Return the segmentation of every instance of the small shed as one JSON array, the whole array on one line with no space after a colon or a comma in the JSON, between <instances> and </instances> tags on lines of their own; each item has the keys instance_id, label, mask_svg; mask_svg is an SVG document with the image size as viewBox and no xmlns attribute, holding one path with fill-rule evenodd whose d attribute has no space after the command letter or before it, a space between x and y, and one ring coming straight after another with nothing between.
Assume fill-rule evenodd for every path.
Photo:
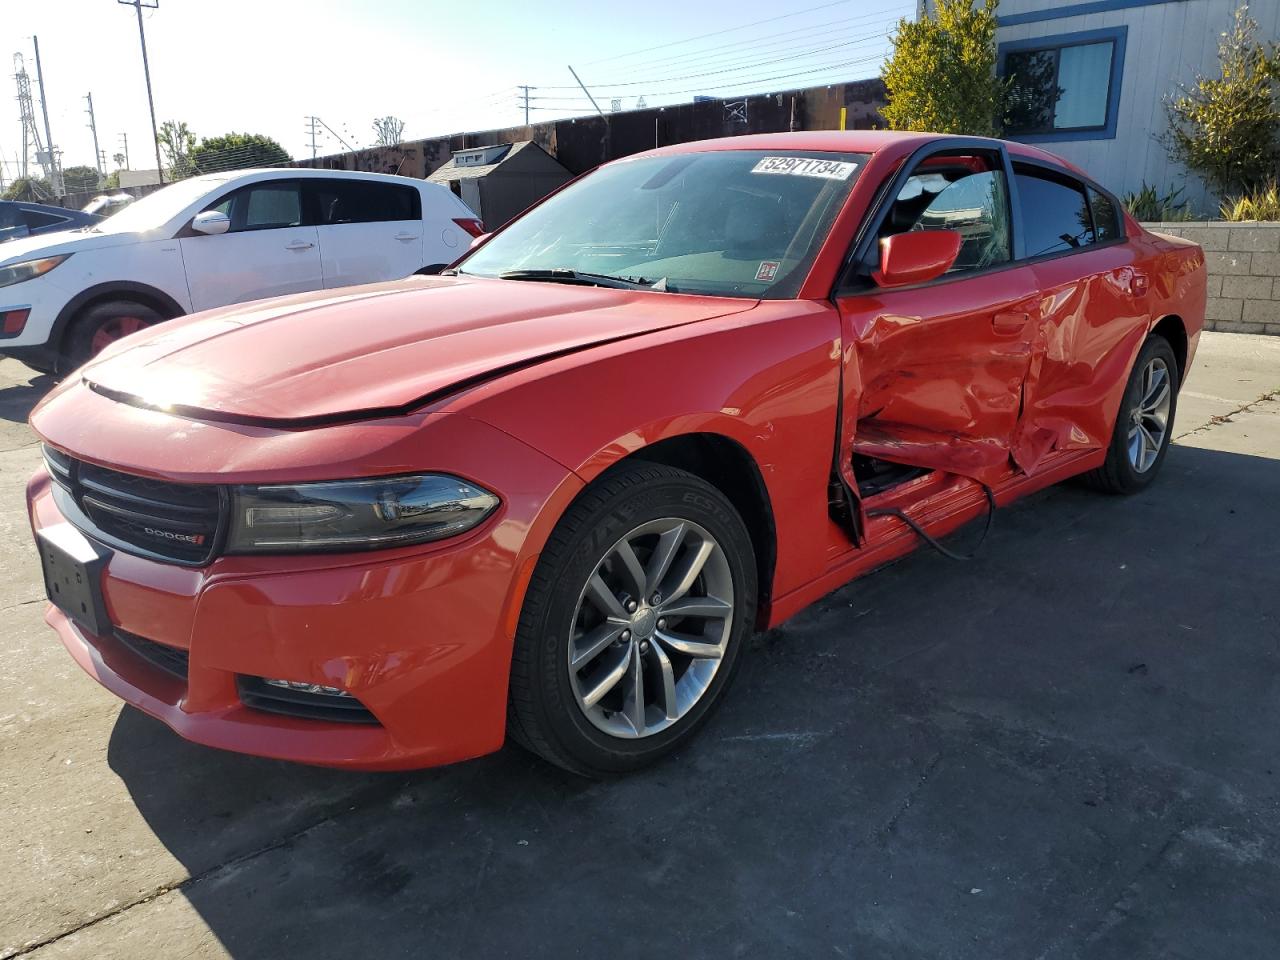
<instances>
[{"instance_id":1,"label":"small shed","mask_svg":"<svg viewBox=\"0 0 1280 960\"><path fill-rule=\"evenodd\" d=\"M451 159L427 177L429 181L446 185L477 213L486 230L494 230L572 178L571 173L532 140L453 151Z\"/></svg>"}]
</instances>

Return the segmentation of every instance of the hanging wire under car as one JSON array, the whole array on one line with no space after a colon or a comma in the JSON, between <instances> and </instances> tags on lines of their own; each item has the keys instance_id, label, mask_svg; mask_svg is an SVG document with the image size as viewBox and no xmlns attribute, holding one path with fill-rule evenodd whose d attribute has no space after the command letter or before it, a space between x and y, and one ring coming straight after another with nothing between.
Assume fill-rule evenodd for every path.
<instances>
[{"instance_id":1,"label":"hanging wire under car","mask_svg":"<svg viewBox=\"0 0 1280 960\"><path fill-rule=\"evenodd\" d=\"M988 509L986 515L986 521L981 535L970 553L962 554L949 550L927 532L901 509L894 507L868 509L865 513L867 517L890 516L897 518L913 530L919 538L943 556L956 561L969 561L976 558L992 527L994 514L997 506L993 491L987 484L981 484L982 488L987 500Z\"/></svg>"}]
</instances>

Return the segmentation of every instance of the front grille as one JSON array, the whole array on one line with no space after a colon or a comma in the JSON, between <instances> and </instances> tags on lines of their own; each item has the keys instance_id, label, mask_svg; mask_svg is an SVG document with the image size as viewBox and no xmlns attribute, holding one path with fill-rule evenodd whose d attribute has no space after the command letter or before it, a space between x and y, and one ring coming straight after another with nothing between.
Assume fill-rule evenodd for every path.
<instances>
[{"instance_id":1,"label":"front grille","mask_svg":"<svg viewBox=\"0 0 1280 960\"><path fill-rule=\"evenodd\" d=\"M350 694L339 695L313 692L270 684L265 678L253 676L238 676L238 688L240 699L247 707L273 713L309 719L353 723L378 724L377 719L360 701Z\"/></svg>"},{"instance_id":2,"label":"front grille","mask_svg":"<svg viewBox=\"0 0 1280 960\"><path fill-rule=\"evenodd\" d=\"M116 639L128 649L152 665L184 681L188 679L189 655L187 650L167 646L117 628L115 632Z\"/></svg>"},{"instance_id":3,"label":"front grille","mask_svg":"<svg viewBox=\"0 0 1280 960\"><path fill-rule=\"evenodd\" d=\"M210 560L217 548L226 513L224 494L218 485L175 483L112 470L77 460L46 445L43 452L52 479L68 494L76 509L68 518L80 526L88 525L88 532L124 549L135 548L136 552L197 566Z\"/></svg>"}]
</instances>

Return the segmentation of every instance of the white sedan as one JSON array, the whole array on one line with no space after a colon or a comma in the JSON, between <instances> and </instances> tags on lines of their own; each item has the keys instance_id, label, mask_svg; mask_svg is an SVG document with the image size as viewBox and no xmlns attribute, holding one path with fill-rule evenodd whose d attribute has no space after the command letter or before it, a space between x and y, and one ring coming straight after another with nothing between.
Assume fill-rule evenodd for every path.
<instances>
[{"instance_id":1,"label":"white sedan","mask_svg":"<svg viewBox=\"0 0 1280 960\"><path fill-rule=\"evenodd\" d=\"M475 214L444 186L410 178L353 172L301 169L261 169L199 176L165 187L86 230L11 241L0 248L0 351L43 371L64 372L84 362L108 344L143 327L190 312L266 297L403 278L415 273L434 272L456 259L483 229Z\"/></svg>"}]
</instances>

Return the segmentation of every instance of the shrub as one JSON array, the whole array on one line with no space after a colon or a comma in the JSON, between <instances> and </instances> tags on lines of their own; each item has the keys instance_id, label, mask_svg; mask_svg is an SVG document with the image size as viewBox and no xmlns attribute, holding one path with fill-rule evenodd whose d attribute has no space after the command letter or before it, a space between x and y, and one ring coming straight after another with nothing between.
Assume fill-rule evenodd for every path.
<instances>
[{"instance_id":1,"label":"shrub","mask_svg":"<svg viewBox=\"0 0 1280 960\"><path fill-rule=\"evenodd\" d=\"M1158 193L1155 187L1148 185L1145 180L1138 191L1125 194L1121 199L1126 210L1139 221L1182 221L1194 219L1189 202L1179 202L1184 189L1176 188L1162 195Z\"/></svg>"},{"instance_id":2,"label":"shrub","mask_svg":"<svg viewBox=\"0 0 1280 960\"><path fill-rule=\"evenodd\" d=\"M1180 85L1178 92L1165 98L1170 127L1165 140L1171 156L1202 177L1220 197L1235 191L1248 193L1275 176L1280 164L1280 98L1276 89L1280 78L1280 49L1273 41L1265 45L1253 39L1258 27L1242 5L1236 12L1232 28L1223 35L1219 44L1220 77L1214 78L1199 76L1191 86Z\"/></svg>"},{"instance_id":3,"label":"shrub","mask_svg":"<svg viewBox=\"0 0 1280 960\"><path fill-rule=\"evenodd\" d=\"M996 54L995 40L997 0L983 0L982 6L974 7L975 0L937 0L935 15L914 21L899 20L892 38L893 52L881 71L888 93L888 104L880 111L891 129L992 136L997 135L996 120L1002 115L1008 84L995 76Z\"/></svg>"},{"instance_id":4,"label":"shrub","mask_svg":"<svg viewBox=\"0 0 1280 960\"><path fill-rule=\"evenodd\" d=\"M1275 179L1250 193L1234 197L1230 197L1221 204L1221 216L1227 221L1280 221L1280 186Z\"/></svg>"}]
</instances>

